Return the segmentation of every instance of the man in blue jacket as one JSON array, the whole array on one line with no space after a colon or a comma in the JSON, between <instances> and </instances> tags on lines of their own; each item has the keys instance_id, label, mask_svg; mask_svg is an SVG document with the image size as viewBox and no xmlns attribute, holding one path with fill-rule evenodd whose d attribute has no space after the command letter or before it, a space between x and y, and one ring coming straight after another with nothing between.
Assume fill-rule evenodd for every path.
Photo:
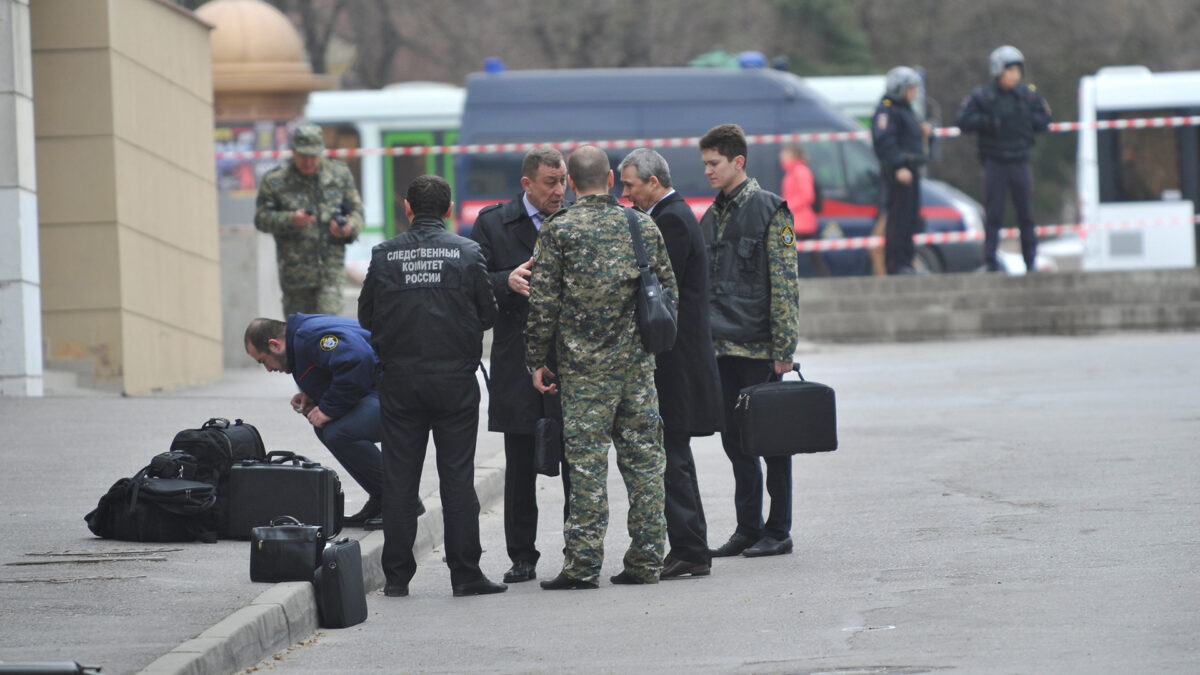
<instances>
[{"instance_id":1,"label":"man in blue jacket","mask_svg":"<svg viewBox=\"0 0 1200 675\"><path fill-rule=\"evenodd\" d=\"M377 357L370 343L370 334L353 319L331 315L294 313L284 322L263 318L254 319L246 329L244 343L247 354L270 372L290 372L301 391L291 398L291 407L311 423L318 438L370 497L361 512L343 519L346 525L377 529L382 527L382 484L383 474L381 453L376 444L382 440L379 399L376 390Z\"/></svg>"}]
</instances>

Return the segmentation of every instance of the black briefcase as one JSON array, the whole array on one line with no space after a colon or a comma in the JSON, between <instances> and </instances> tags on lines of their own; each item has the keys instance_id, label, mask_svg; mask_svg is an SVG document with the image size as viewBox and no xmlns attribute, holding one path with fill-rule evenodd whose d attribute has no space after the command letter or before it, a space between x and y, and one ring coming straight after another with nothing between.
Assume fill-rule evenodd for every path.
<instances>
[{"instance_id":1,"label":"black briefcase","mask_svg":"<svg viewBox=\"0 0 1200 675\"><path fill-rule=\"evenodd\" d=\"M344 538L327 544L323 551L321 564L316 570L313 580L320 626L326 628L343 628L361 623L367 619L367 607L359 541Z\"/></svg>"},{"instance_id":2,"label":"black briefcase","mask_svg":"<svg viewBox=\"0 0 1200 675\"><path fill-rule=\"evenodd\" d=\"M325 538L320 527L303 523L291 516L284 515L274 520L269 525L255 527L251 530L250 579L256 582L313 581L315 571L322 561L322 552L325 546Z\"/></svg>"},{"instance_id":3,"label":"black briefcase","mask_svg":"<svg viewBox=\"0 0 1200 675\"><path fill-rule=\"evenodd\" d=\"M344 495L336 471L294 453L277 451L268 453L265 463L248 460L232 465L228 481L228 513L223 536L231 538L248 538L253 527L268 525L271 520L282 515L290 515L307 524L320 527L326 539L331 539L341 530L344 513Z\"/></svg>"},{"instance_id":4,"label":"black briefcase","mask_svg":"<svg viewBox=\"0 0 1200 675\"><path fill-rule=\"evenodd\" d=\"M742 452L749 455L769 457L837 450L836 408L834 390L827 385L804 380L797 364L793 364L793 370L800 377L799 381L783 380L755 385L740 390L734 411L735 420L738 425Z\"/></svg>"},{"instance_id":5,"label":"black briefcase","mask_svg":"<svg viewBox=\"0 0 1200 675\"><path fill-rule=\"evenodd\" d=\"M534 465L536 473L548 476L559 476L563 453L563 443L561 427L557 420L550 418L541 418L535 423L534 446Z\"/></svg>"}]
</instances>

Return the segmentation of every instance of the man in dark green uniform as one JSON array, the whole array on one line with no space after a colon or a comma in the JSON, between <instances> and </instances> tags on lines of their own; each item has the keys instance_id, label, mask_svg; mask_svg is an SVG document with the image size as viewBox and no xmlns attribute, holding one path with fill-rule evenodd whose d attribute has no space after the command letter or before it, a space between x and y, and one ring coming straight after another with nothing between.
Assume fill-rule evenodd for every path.
<instances>
[{"instance_id":1,"label":"man in dark green uniform","mask_svg":"<svg viewBox=\"0 0 1200 675\"><path fill-rule=\"evenodd\" d=\"M610 579L615 584L657 583L662 567L665 532L663 475L665 467L662 426L654 382L654 358L641 346L635 314L639 274L625 210L610 194L614 178L606 153L593 146L582 146L568 160L568 179L580 200L546 220L539 234L530 283L530 309L526 332L526 359L536 389L544 393L557 390L545 380L556 375L545 366L552 341L557 348L563 407L565 454L572 473L568 520L564 531L565 559L560 575L540 585L549 590L597 588L609 513L606 490L609 443L613 443L629 498L628 525L631 543L624 556L624 570ZM649 263L673 304L677 298L677 288L664 240L648 214L636 214Z\"/></svg>"},{"instance_id":2,"label":"man in dark green uniform","mask_svg":"<svg viewBox=\"0 0 1200 675\"><path fill-rule=\"evenodd\" d=\"M325 149L322 129L313 123L297 126L292 138L293 157L287 162L267 172L262 178L256 204L255 225L258 230L274 235L284 317L295 313L339 315L343 309L343 284L345 277L345 246L356 238L363 230L363 205L351 173L343 162L321 157Z\"/></svg>"},{"instance_id":3,"label":"man in dark green uniform","mask_svg":"<svg viewBox=\"0 0 1200 675\"><path fill-rule=\"evenodd\" d=\"M714 557L775 555L791 553L792 477L790 456L765 458L766 472L765 485L771 501L765 523L762 516L764 474L759 458L743 453L733 409L741 388L777 379L790 370L798 339L798 310L797 261L792 215L781 197L763 189L746 172L747 143L742 128L735 124L724 124L707 131L699 145L707 179L719 192L700 222L705 238L710 242L711 330L721 383L725 417L722 444L734 470L737 528L727 542L710 552Z\"/></svg>"}]
</instances>

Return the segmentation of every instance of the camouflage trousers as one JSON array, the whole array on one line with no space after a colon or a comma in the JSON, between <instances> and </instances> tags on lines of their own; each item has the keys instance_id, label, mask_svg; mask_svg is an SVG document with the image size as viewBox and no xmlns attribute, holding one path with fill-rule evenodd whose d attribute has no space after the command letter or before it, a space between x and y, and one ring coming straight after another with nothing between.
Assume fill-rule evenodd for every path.
<instances>
[{"instance_id":1,"label":"camouflage trousers","mask_svg":"<svg viewBox=\"0 0 1200 675\"><path fill-rule=\"evenodd\" d=\"M282 303L285 317L295 313L339 315L343 314L344 304L343 288L341 283L334 283L323 286L310 288L292 288L283 290Z\"/></svg>"},{"instance_id":2,"label":"camouflage trousers","mask_svg":"<svg viewBox=\"0 0 1200 675\"><path fill-rule=\"evenodd\" d=\"M656 582L661 571L666 531L664 512L664 484L665 456L662 425L652 371L641 373L607 373L601 376L566 372L561 376L564 423L564 451L570 470L569 515L564 529L565 551L563 573L572 578L594 582L598 579L604 556L604 542L609 516L607 489L609 443L616 448L618 466L627 491L629 504L627 526L631 541L624 557L624 571L643 582Z\"/></svg>"}]
</instances>

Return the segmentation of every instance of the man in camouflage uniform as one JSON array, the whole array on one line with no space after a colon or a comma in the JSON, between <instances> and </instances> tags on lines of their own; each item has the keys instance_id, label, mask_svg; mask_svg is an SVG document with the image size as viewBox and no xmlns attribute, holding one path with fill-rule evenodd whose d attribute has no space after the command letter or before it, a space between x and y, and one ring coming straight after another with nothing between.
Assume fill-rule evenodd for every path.
<instances>
[{"instance_id":1,"label":"man in camouflage uniform","mask_svg":"<svg viewBox=\"0 0 1200 675\"><path fill-rule=\"evenodd\" d=\"M549 590L597 588L609 515L606 490L609 442L614 445L629 498L628 526L631 542L624 556L624 570L610 579L615 584L657 583L661 571L665 536L663 472L665 468L662 425L654 382L654 359L641 345L635 315L639 275L625 211L610 194L614 178L606 153L592 145L578 148L568 160L568 179L580 200L546 220L539 234L530 283L530 311L526 331L526 359L536 389L544 393L557 391L546 361L552 340L557 348L564 420L565 453L571 472L569 515L564 532L565 558L561 574L540 585ZM674 303L678 290L664 241L649 215L636 213L650 268L658 275L664 292Z\"/></svg>"},{"instance_id":2,"label":"man in camouflage uniform","mask_svg":"<svg viewBox=\"0 0 1200 675\"><path fill-rule=\"evenodd\" d=\"M295 313L339 315L343 309L342 287L345 276L345 246L356 238L364 228L363 205L350 171L343 162L321 157L325 149L322 129L313 123L296 127L292 140L293 159L265 173L261 181L256 204L255 225L258 230L275 236L279 280L283 293L283 315L289 316Z\"/></svg>"},{"instance_id":3,"label":"man in camouflage uniform","mask_svg":"<svg viewBox=\"0 0 1200 675\"><path fill-rule=\"evenodd\" d=\"M710 244L711 330L721 383L725 417L722 443L734 472L737 529L726 543L710 552L714 557L779 555L791 552L792 482L791 456L766 458L766 491L771 495L767 520L763 522L763 471L758 457L743 454L739 438L740 430L733 413L738 393L743 387L776 380L791 369L798 338L797 260L792 216L783 198L764 190L746 172L747 144L743 130L734 123L713 127L698 143L709 184L720 192L701 220L701 229Z\"/></svg>"}]
</instances>

